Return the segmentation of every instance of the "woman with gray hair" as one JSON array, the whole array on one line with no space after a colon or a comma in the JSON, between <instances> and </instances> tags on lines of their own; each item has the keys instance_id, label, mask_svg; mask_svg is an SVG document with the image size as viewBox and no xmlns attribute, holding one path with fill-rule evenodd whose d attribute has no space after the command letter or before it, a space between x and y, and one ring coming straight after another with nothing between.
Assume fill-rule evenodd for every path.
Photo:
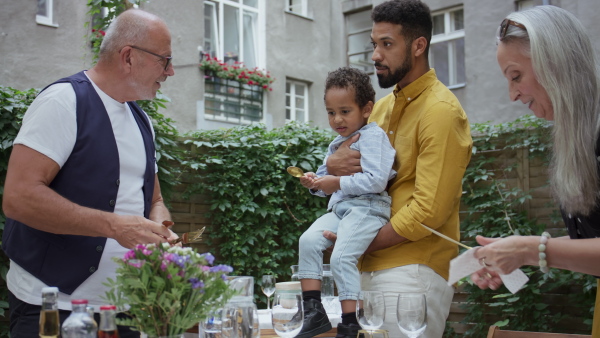
<instances>
[{"instance_id":1,"label":"woman with gray hair","mask_svg":"<svg viewBox=\"0 0 600 338\"><path fill-rule=\"evenodd\" d=\"M498 42L497 57L500 68L508 82L510 99L527 104L537 117L554 122L552 158L550 169L550 181L553 193L560 206L562 216L568 230L569 237L551 239L546 231L540 236L512 236L505 238L486 238L479 235L476 239L481 246L474 254L485 267L471 276L472 281L481 288L497 289L502 283L498 274L508 274L523 265L539 265L541 271L546 272L551 267L600 276L600 238L600 211L598 196L600 190L599 168L600 154L599 129L600 95L597 69L590 40L583 26L574 15L560 8L552 6L538 6L528 10L513 13L503 20L498 30Z\"/></svg>"}]
</instances>

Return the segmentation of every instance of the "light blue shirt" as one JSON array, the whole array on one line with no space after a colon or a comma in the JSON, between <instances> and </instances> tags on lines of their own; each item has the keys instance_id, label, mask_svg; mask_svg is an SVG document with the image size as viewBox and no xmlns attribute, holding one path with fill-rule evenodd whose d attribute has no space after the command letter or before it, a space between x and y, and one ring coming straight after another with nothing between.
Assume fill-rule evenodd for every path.
<instances>
[{"instance_id":1,"label":"light blue shirt","mask_svg":"<svg viewBox=\"0 0 600 338\"><path fill-rule=\"evenodd\" d=\"M328 157L334 153L344 141L358 133L360 134L360 139L349 147L354 150L360 151L362 172L349 176L344 176L340 177L340 185L341 189L333 193L328 205L328 210L332 209L333 205L343 199L350 198L361 195L370 194L379 194L386 189L388 181L395 177L396 173L392 168L395 157L395 150L391 145L385 131L374 122L364 126L360 129L347 137L337 136L330 144L325 158L323 164L318 169L316 173L318 177L328 175L326 163ZM312 194L323 197L327 196L322 190L318 191L311 191Z\"/></svg>"}]
</instances>

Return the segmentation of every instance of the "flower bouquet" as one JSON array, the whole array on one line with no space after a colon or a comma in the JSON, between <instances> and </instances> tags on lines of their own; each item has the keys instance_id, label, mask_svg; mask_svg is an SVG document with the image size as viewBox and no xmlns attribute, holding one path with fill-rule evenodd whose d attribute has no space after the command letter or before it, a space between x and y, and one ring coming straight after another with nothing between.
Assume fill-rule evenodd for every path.
<instances>
[{"instance_id":1,"label":"flower bouquet","mask_svg":"<svg viewBox=\"0 0 600 338\"><path fill-rule=\"evenodd\" d=\"M212 310L223 307L235 292L229 289L226 281L228 273L232 272L232 268L225 265L212 266L214 258L210 253L200 254L190 247L184 248L163 243L159 245L139 245L127 252L122 259L114 258L118 264L116 280L109 278L105 285L110 288L105 297L107 301L118 306L120 311L127 313L131 318L117 321L119 325L126 325L143 332L150 337L181 335L188 329L207 317Z\"/></svg>"}]
</instances>

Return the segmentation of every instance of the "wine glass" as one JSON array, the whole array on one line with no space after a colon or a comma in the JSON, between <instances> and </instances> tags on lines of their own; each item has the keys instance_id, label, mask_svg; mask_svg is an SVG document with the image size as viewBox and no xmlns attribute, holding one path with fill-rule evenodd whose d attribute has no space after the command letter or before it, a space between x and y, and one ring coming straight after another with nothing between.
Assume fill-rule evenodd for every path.
<instances>
[{"instance_id":1,"label":"wine glass","mask_svg":"<svg viewBox=\"0 0 600 338\"><path fill-rule=\"evenodd\" d=\"M275 294L273 307L271 313L272 321L272 325L275 332L279 337L288 338L295 337L302 329L304 318L303 303L301 294L286 295Z\"/></svg>"},{"instance_id":2,"label":"wine glass","mask_svg":"<svg viewBox=\"0 0 600 338\"><path fill-rule=\"evenodd\" d=\"M361 291L359 294L358 300L356 304L356 310L357 320L362 329L366 331L371 338L374 332L378 330L383 324L385 316L385 309L384 296L382 291Z\"/></svg>"},{"instance_id":3,"label":"wine glass","mask_svg":"<svg viewBox=\"0 0 600 338\"><path fill-rule=\"evenodd\" d=\"M275 276L271 275L263 275L262 278L262 283L261 287L262 291L267 297L267 310L271 309L270 308L270 297L275 291Z\"/></svg>"},{"instance_id":4,"label":"wine glass","mask_svg":"<svg viewBox=\"0 0 600 338\"><path fill-rule=\"evenodd\" d=\"M397 315L398 325L401 331L410 338L415 338L421 335L425 331L427 324L427 307L425 294L417 293L402 293L398 295L397 310Z\"/></svg>"}]
</instances>

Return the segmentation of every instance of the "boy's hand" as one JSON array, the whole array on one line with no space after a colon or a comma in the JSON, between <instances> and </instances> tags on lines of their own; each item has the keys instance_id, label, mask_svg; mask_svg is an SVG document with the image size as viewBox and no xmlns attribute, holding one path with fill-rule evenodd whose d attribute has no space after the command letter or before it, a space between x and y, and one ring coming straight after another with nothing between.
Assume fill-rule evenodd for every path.
<instances>
[{"instance_id":1,"label":"boy's hand","mask_svg":"<svg viewBox=\"0 0 600 338\"><path fill-rule=\"evenodd\" d=\"M317 190L319 189L315 188L315 183L314 183L317 178L316 174L312 172L308 172L303 175L305 176L300 177L300 182L304 187L310 189Z\"/></svg>"},{"instance_id":2,"label":"boy's hand","mask_svg":"<svg viewBox=\"0 0 600 338\"><path fill-rule=\"evenodd\" d=\"M329 195L340 189L340 177L335 176L331 175L327 175L321 177L314 180L314 185L315 189L323 191L325 194Z\"/></svg>"}]
</instances>

